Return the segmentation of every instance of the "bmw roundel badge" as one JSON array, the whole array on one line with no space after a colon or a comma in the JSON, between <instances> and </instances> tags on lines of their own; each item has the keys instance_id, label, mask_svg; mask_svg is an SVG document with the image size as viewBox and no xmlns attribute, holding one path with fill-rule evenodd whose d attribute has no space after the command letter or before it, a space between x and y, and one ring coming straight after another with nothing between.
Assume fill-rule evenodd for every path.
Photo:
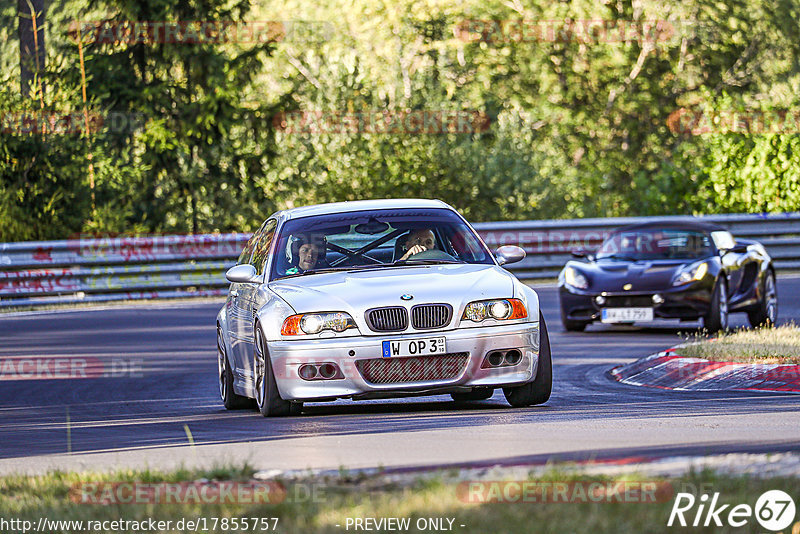
<instances>
[{"instance_id":1,"label":"bmw roundel badge","mask_svg":"<svg viewBox=\"0 0 800 534\"><path fill-rule=\"evenodd\" d=\"M408 301L413 299L413 295L409 294L404 294L400 296L401 300Z\"/></svg>"}]
</instances>

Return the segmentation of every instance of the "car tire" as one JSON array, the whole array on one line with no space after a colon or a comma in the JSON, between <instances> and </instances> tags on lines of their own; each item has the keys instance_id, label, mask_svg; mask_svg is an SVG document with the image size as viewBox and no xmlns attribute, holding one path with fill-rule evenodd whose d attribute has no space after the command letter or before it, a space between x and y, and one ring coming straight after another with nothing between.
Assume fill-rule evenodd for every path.
<instances>
[{"instance_id":1,"label":"car tire","mask_svg":"<svg viewBox=\"0 0 800 534\"><path fill-rule=\"evenodd\" d=\"M474 388L473 390L467 393L451 393L450 395L455 402L465 402L485 400L491 398L494 393L494 388Z\"/></svg>"},{"instance_id":2,"label":"car tire","mask_svg":"<svg viewBox=\"0 0 800 534\"><path fill-rule=\"evenodd\" d=\"M534 380L521 386L503 388L506 399L512 407L521 407L542 404L549 400L552 389L552 365L549 336L544 318L540 311L540 346L537 370Z\"/></svg>"},{"instance_id":3,"label":"car tire","mask_svg":"<svg viewBox=\"0 0 800 534\"><path fill-rule=\"evenodd\" d=\"M583 332L590 322L572 320L568 319L566 311L562 307L561 312L561 321L564 329L569 332Z\"/></svg>"},{"instance_id":4,"label":"car tire","mask_svg":"<svg viewBox=\"0 0 800 534\"><path fill-rule=\"evenodd\" d=\"M753 327L776 325L778 311L777 288L774 271L768 270L765 277L761 300L758 304L756 309L747 312L749 324Z\"/></svg>"},{"instance_id":5,"label":"car tire","mask_svg":"<svg viewBox=\"0 0 800 534\"><path fill-rule=\"evenodd\" d=\"M252 405L252 401L245 396L241 396L235 393L233 385L233 375L228 358L221 327L218 324L217 329L218 365L218 380L221 399L226 409L233 410L245 408Z\"/></svg>"},{"instance_id":6,"label":"car tire","mask_svg":"<svg viewBox=\"0 0 800 534\"><path fill-rule=\"evenodd\" d=\"M727 284L724 277L721 273L713 289L709 310L703 321L705 329L710 333L718 333L716 332L727 330L728 326L728 307Z\"/></svg>"},{"instance_id":7,"label":"car tire","mask_svg":"<svg viewBox=\"0 0 800 534\"><path fill-rule=\"evenodd\" d=\"M293 415L298 415L302 409L302 403L297 403L285 400L280 397L273 369L260 326L256 325L255 331L254 354L254 362L253 366L257 408L263 417L275 417Z\"/></svg>"}]
</instances>

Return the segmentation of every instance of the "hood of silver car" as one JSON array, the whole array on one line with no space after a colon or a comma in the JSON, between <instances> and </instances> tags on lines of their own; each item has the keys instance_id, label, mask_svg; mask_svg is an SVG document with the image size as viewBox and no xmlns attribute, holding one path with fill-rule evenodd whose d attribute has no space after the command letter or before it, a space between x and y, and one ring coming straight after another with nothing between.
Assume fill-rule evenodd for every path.
<instances>
[{"instance_id":1,"label":"hood of silver car","mask_svg":"<svg viewBox=\"0 0 800 534\"><path fill-rule=\"evenodd\" d=\"M456 310L470 301L493 298L508 298L513 296L513 276L499 267L488 265L447 265L409 266L394 268L383 268L308 275L271 282L268 286L299 313L319 311L344 311L350 313L357 320L367 309L388 306L403 306L410 307L417 304L438 302L450 303Z\"/></svg>"}]
</instances>

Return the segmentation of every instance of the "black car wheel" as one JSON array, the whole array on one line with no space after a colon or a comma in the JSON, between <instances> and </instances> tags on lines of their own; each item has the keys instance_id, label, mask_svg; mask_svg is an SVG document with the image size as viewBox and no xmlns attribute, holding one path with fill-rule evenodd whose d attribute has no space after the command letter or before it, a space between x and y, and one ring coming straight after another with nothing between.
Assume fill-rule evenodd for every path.
<instances>
[{"instance_id":1,"label":"black car wheel","mask_svg":"<svg viewBox=\"0 0 800 534\"><path fill-rule=\"evenodd\" d=\"M777 319L778 311L777 293L775 277L774 273L770 269L765 276L762 297L756 309L748 312L748 319L751 326L754 327L770 325L774 325Z\"/></svg>"},{"instance_id":2,"label":"black car wheel","mask_svg":"<svg viewBox=\"0 0 800 534\"><path fill-rule=\"evenodd\" d=\"M727 284L724 277L720 275L714 288L708 313L704 318L704 326L709 333L714 333L728 329L728 305Z\"/></svg>"},{"instance_id":3,"label":"black car wheel","mask_svg":"<svg viewBox=\"0 0 800 534\"><path fill-rule=\"evenodd\" d=\"M464 402L485 400L491 398L494 392L494 388L474 388L473 390L467 393L451 393L450 395L455 402Z\"/></svg>"},{"instance_id":4,"label":"black car wheel","mask_svg":"<svg viewBox=\"0 0 800 534\"><path fill-rule=\"evenodd\" d=\"M233 375L227 355L221 327L217 325L218 368L218 377L220 397L226 409L231 410L247 407L252 401L246 397L235 394L233 386Z\"/></svg>"},{"instance_id":5,"label":"black car wheel","mask_svg":"<svg viewBox=\"0 0 800 534\"><path fill-rule=\"evenodd\" d=\"M296 403L282 399L279 393L273 370L260 327L256 326L256 331L254 347L254 365L256 401L259 412L265 417L298 415L302 409L302 403Z\"/></svg>"},{"instance_id":6,"label":"black car wheel","mask_svg":"<svg viewBox=\"0 0 800 534\"><path fill-rule=\"evenodd\" d=\"M503 388L506 399L512 407L521 407L542 404L549 400L552 389L552 364L549 337L544 318L540 311L540 341L539 360L534 380L521 386Z\"/></svg>"}]
</instances>

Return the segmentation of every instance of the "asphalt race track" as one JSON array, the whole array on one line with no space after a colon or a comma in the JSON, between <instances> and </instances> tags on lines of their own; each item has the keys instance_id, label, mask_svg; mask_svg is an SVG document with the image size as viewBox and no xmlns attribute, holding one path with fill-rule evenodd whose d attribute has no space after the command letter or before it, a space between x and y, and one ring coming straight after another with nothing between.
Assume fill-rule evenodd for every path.
<instances>
[{"instance_id":1,"label":"asphalt race track","mask_svg":"<svg viewBox=\"0 0 800 534\"><path fill-rule=\"evenodd\" d=\"M559 324L557 293L553 287L538 289L550 330L554 364L554 393L547 405L522 409L509 409L500 390L490 400L457 406L448 396L306 405L302 417L266 420L252 410L225 412L217 395L214 317L221 303L160 304L67 312L37 312L16 316L0 316L0 360L23 357L79 357L108 365L116 361L115 375L99 378L0 380L0 473L31 473L49 470L193 466L249 462L254 467L265 469L400 467L460 464L504 464L539 463L551 459L620 458L727 452L759 452L800 450L800 396L743 392L675 392L621 385L606 376L610 368L676 344L691 325L668 325L649 328L594 325L584 333L566 334ZM780 322L800 319L800 277L780 277L778 282ZM732 324L745 325L745 315L733 315Z\"/></svg>"}]
</instances>

